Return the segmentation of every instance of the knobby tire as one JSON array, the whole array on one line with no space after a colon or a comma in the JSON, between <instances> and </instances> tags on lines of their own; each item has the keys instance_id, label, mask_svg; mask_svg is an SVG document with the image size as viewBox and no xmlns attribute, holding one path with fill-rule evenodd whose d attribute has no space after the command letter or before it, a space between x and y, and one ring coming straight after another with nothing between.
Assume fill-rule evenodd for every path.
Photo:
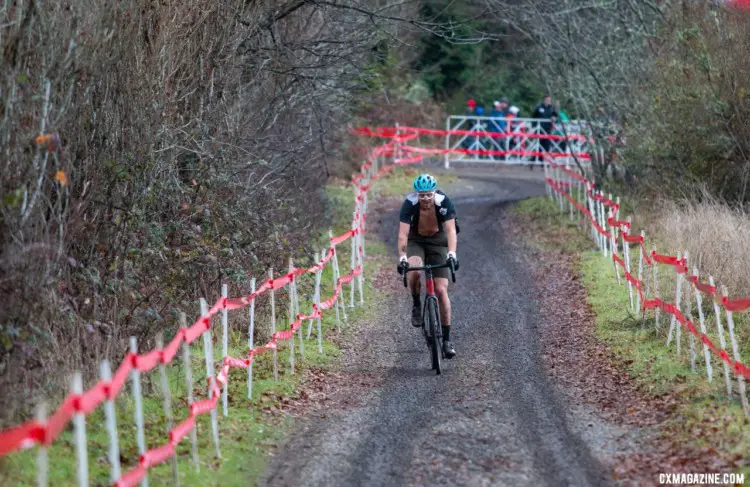
<instances>
[{"instance_id":1,"label":"knobby tire","mask_svg":"<svg viewBox=\"0 0 750 487\"><path fill-rule=\"evenodd\" d=\"M428 297L427 312L428 310L429 322L425 325L429 326L430 341L431 347L432 369L435 370L437 375L441 375L441 347L440 338L442 334L437 298L433 297Z\"/></svg>"}]
</instances>

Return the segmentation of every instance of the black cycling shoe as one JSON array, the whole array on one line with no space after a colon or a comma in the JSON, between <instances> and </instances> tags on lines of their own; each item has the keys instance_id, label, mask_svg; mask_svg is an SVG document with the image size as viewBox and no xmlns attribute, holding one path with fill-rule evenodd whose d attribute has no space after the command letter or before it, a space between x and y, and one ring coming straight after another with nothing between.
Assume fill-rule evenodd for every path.
<instances>
[{"instance_id":1,"label":"black cycling shoe","mask_svg":"<svg viewBox=\"0 0 750 487\"><path fill-rule=\"evenodd\" d=\"M412 309L412 326L415 327L421 327L422 325L422 317L421 306L419 305L414 305Z\"/></svg>"},{"instance_id":2,"label":"black cycling shoe","mask_svg":"<svg viewBox=\"0 0 750 487\"><path fill-rule=\"evenodd\" d=\"M448 359L452 359L456 354L456 352L451 342L449 341L444 341L443 344L443 352L446 358Z\"/></svg>"}]
</instances>

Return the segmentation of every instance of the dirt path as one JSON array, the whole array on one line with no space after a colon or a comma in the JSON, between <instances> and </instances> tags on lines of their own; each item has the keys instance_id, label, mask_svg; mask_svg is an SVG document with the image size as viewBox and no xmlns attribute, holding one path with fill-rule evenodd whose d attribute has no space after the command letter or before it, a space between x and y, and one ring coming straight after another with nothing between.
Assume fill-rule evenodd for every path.
<instances>
[{"instance_id":1,"label":"dirt path","mask_svg":"<svg viewBox=\"0 0 750 487\"><path fill-rule=\"evenodd\" d=\"M462 181L449 190L460 212L461 229L459 251L462 266L452 290L455 325L452 336L459 354L439 377L430 372L427 349L421 336L407 323L410 301L394 274L385 290L383 314L376 323L367 324L348 349L336 390L331 390L329 405L304 419L272 461L264 485L605 485L611 473L593 454L578 425L569 425L571 417L544 369L538 334L539 306L532 275L525 266L521 248L511 244L501 217L509 202L544 192L539 176L511 170L499 177L487 171L462 171ZM395 246L396 214L383 214L382 234L391 249ZM600 436L609 437L609 428L600 427Z\"/></svg>"}]
</instances>

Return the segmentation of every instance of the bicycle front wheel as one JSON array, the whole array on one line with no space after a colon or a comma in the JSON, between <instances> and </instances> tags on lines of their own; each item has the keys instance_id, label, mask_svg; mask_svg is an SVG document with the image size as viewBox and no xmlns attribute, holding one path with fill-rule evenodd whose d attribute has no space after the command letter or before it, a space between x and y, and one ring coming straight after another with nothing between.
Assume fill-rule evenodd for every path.
<instances>
[{"instance_id":1,"label":"bicycle front wheel","mask_svg":"<svg viewBox=\"0 0 750 487\"><path fill-rule=\"evenodd\" d=\"M431 299L428 298L427 308L429 319L429 331L431 338L431 347L432 369L435 370L437 375L441 374L441 344L442 330L440 322L438 302L437 298L431 296Z\"/></svg>"}]
</instances>

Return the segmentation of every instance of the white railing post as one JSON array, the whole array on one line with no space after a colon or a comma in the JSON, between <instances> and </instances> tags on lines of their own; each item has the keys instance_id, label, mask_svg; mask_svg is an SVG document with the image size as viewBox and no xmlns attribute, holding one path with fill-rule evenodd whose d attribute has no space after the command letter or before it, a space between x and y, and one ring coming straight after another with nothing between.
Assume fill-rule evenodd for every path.
<instances>
[{"instance_id":1,"label":"white railing post","mask_svg":"<svg viewBox=\"0 0 750 487\"><path fill-rule=\"evenodd\" d=\"M89 483L88 468L87 443L86 436L86 422L84 413L77 410L73 416L74 434L74 439L76 447L77 474L79 487L88 487ZM75 372L72 381L72 394L80 397L83 393L83 384L81 372Z\"/></svg>"},{"instance_id":2,"label":"white railing post","mask_svg":"<svg viewBox=\"0 0 750 487\"><path fill-rule=\"evenodd\" d=\"M733 354L733 359L737 362L741 362L741 358L738 344L735 333L735 329L732 312L725 308L729 333ZM747 395L744 378L740 373L736 374L737 378L739 392L744 414L746 418L750 418L750 406L748 403ZM728 298L728 291L726 286L722 285L722 295L724 298Z\"/></svg>"},{"instance_id":3,"label":"white railing post","mask_svg":"<svg viewBox=\"0 0 750 487\"><path fill-rule=\"evenodd\" d=\"M670 321L667 343L667 347L670 346L673 336L676 335L676 340L677 356L680 357L681 349L681 327L677 326L675 331L675 325L677 321L676 317L672 314ZM680 310L682 274L677 271L677 279L675 302L676 310ZM678 250L677 255L678 262L681 258L682 252Z\"/></svg>"},{"instance_id":4,"label":"white railing post","mask_svg":"<svg viewBox=\"0 0 750 487\"><path fill-rule=\"evenodd\" d=\"M559 183L559 187L561 191L557 192L558 202L559 208L560 206L561 215L564 214L564 199L563 192L565 191L563 173L561 168L559 164L555 168L556 179Z\"/></svg>"},{"instance_id":5,"label":"white railing post","mask_svg":"<svg viewBox=\"0 0 750 487\"><path fill-rule=\"evenodd\" d=\"M699 289L695 286L695 296L698 315L700 323L700 330L703 335L707 335L707 329L705 323L705 318L702 307L702 297ZM710 351L707 345L703 343L704 358L706 366L706 371L709 382L712 382L713 375ZM699 272L696 266L693 269L693 274L696 280L696 285L699 278Z\"/></svg>"},{"instance_id":6,"label":"white railing post","mask_svg":"<svg viewBox=\"0 0 750 487\"><path fill-rule=\"evenodd\" d=\"M204 350L206 365L206 372L208 380L208 399L213 399L214 390L216 384L214 370L214 358L213 349L212 330L209 325L203 335ZM218 423L216 407L210 411L210 417L212 430L212 434L217 458L222 458L220 453L218 427ZM203 319L209 320L210 326L210 318L208 314L208 306L205 298L200 298L201 315Z\"/></svg>"},{"instance_id":7,"label":"white railing post","mask_svg":"<svg viewBox=\"0 0 750 487\"><path fill-rule=\"evenodd\" d=\"M617 226L612 225L609 232L611 245L613 249L613 255L612 262L614 269L614 271L618 285L621 285L621 280L618 266L614 256L617 252L616 253L617 245L616 243L617 239ZM613 213L611 208L608 213L608 218L613 218Z\"/></svg>"},{"instance_id":8,"label":"white railing post","mask_svg":"<svg viewBox=\"0 0 750 487\"><path fill-rule=\"evenodd\" d=\"M646 313L645 301L648 300L651 292L652 282L651 284L652 279L651 276L652 276L647 267L644 269L645 275L645 291L643 295L644 302L639 305L639 309L642 314L642 327L645 327ZM646 253L645 232L641 230L641 236L643 240L641 244L641 259L645 261L648 266L648 261L646 261L644 254ZM652 267L656 267L656 263L654 261L650 261Z\"/></svg>"},{"instance_id":9,"label":"white railing post","mask_svg":"<svg viewBox=\"0 0 750 487\"><path fill-rule=\"evenodd\" d=\"M355 269L356 265L356 257L357 253L356 244L356 235L352 235L351 239L351 246L350 265L352 273ZM355 279L350 280L350 302L349 307L354 309L355 285ZM352 224L352 228L353 232L356 232L356 225Z\"/></svg>"},{"instance_id":10,"label":"white railing post","mask_svg":"<svg viewBox=\"0 0 750 487\"><path fill-rule=\"evenodd\" d=\"M317 304L318 280L318 270L316 270L315 275L315 285L312 298L313 303ZM308 320L308 326L306 335L306 339L310 341L312 330L314 320L312 318ZM318 250L315 250L314 257L314 261L317 265L321 260L321 256Z\"/></svg>"},{"instance_id":11,"label":"white railing post","mask_svg":"<svg viewBox=\"0 0 750 487\"><path fill-rule=\"evenodd\" d=\"M293 315L293 322L296 321L298 315L300 315L300 311L299 298L297 284L297 276L295 276L291 284L292 285L293 307L294 312ZM305 358L305 351L303 337L303 331L302 322L300 322L300 326L298 330L298 334L300 355L300 363L304 362ZM293 262L292 264L292 269L294 270ZM292 342L294 338L293 336Z\"/></svg>"},{"instance_id":12,"label":"white railing post","mask_svg":"<svg viewBox=\"0 0 750 487\"><path fill-rule=\"evenodd\" d=\"M337 283L337 255L336 251L335 246L332 241L333 237L332 229L329 228L329 239L330 247L333 251L332 275L333 277L333 292L335 292ZM339 330L341 322L339 308L338 303L334 302L335 315L337 327Z\"/></svg>"},{"instance_id":13,"label":"white railing post","mask_svg":"<svg viewBox=\"0 0 750 487\"><path fill-rule=\"evenodd\" d=\"M640 233L641 241L638 245L639 260L638 267L638 273L637 278L639 282L643 283L643 273L644 269L643 267L644 263L643 254L645 247L645 232L642 230ZM640 312L642 304L641 301L641 294L639 291L636 296L636 313ZM646 284L646 288L645 292L648 293L648 284Z\"/></svg>"},{"instance_id":14,"label":"white railing post","mask_svg":"<svg viewBox=\"0 0 750 487\"><path fill-rule=\"evenodd\" d=\"M223 301L221 313L222 335L222 364L224 358L228 356L228 310L226 306L226 301L228 298L228 284L222 283L221 294ZM224 417L228 416L228 385L229 379L227 376L227 380L223 387L222 396L223 415Z\"/></svg>"},{"instance_id":15,"label":"white railing post","mask_svg":"<svg viewBox=\"0 0 750 487\"><path fill-rule=\"evenodd\" d=\"M727 349L724 329L721 320L721 310L716 299L713 299L712 302L716 320L717 330L719 338L722 351ZM724 372L726 389L727 389L727 396L731 398L732 386L729 365L726 361L722 360ZM716 290L715 284L713 276L709 275L709 285L712 286Z\"/></svg>"},{"instance_id":16,"label":"white railing post","mask_svg":"<svg viewBox=\"0 0 750 487\"><path fill-rule=\"evenodd\" d=\"M291 329L291 325L294 321L294 308L293 285L293 281L289 284L288 291L289 302L288 305L288 323ZM294 335L293 332L289 341L290 351L289 362L290 360L290 370L291 374L295 374L295 346ZM293 268L293 264L291 256L288 260L288 272L292 274Z\"/></svg>"},{"instance_id":17,"label":"white railing post","mask_svg":"<svg viewBox=\"0 0 750 487\"><path fill-rule=\"evenodd\" d=\"M450 164L450 154L449 150L451 149L450 140L450 133L451 129L450 116L446 120L446 130L445 147L446 151L444 159L444 167L449 170Z\"/></svg>"},{"instance_id":18,"label":"white railing post","mask_svg":"<svg viewBox=\"0 0 750 487\"><path fill-rule=\"evenodd\" d=\"M174 420L172 412L171 397L165 363L161 359L159 365L160 382L163 398L163 407L167 424L166 432L167 436L174 427ZM170 459L172 471L172 485L179 487L180 484L178 474L177 457L176 452ZM156 349L163 350L164 348L163 332L159 332L155 338Z\"/></svg>"},{"instance_id":19,"label":"white railing post","mask_svg":"<svg viewBox=\"0 0 750 487\"><path fill-rule=\"evenodd\" d=\"M108 457L110 465L110 480L113 484L120 478L121 472L119 442L117 430L116 412L114 405L114 398L108 393L106 400L104 402L104 408L107 431L109 439L109 444ZM111 367L108 360L103 360L100 366L100 377L103 382L107 384L111 383L112 377Z\"/></svg>"},{"instance_id":20,"label":"white railing post","mask_svg":"<svg viewBox=\"0 0 750 487\"><path fill-rule=\"evenodd\" d=\"M276 318L275 295L275 289L271 285L270 292L271 318L272 337L276 332ZM274 381L278 381L278 359L277 346L273 350L273 371ZM269 281L273 282L273 268L268 270L268 277Z\"/></svg>"},{"instance_id":21,"label":"white railing post","mask_svg":"<svg viewBox=\"0 0 750 487\"><path fill-rule=\"evenodd\" d=\"M574 198L573 180L570 175L569 170L570 172L570 168L566 163L565 170L566 168L566 173L567 178L566 179L567 183L566 190L567 194L572 198ZM570 221L574 221L573 206L574 206L570 200L566 198L568 204L569 212L569 217ZM547 166L547 162L543 160L543 166L545 167Z\"/></svg>"},{"instance_id":22,"label":"white railing post","mask_svg":"<svg viewBox=\"0 0 750 487\"><path fill-rule=\"evenodd\" d=\"M38 446L36 467L37 465L36 475L37 487L47 487L48 485L49 470L48 451L47 445L43 442ZM47 406L44 401L37 405L35 417L38 423L43 426L46 426L47 422ZM118 467L119 465L119 457L118 459Z\"/></svg>"},{"instance_id":23,"label":"white railing post","mask_svg":"<svg viewBox=\"0 0 750 487\"><path fill-rule=\"evenodd\" d=\"M188 399L188 407L194 403L193 383L190 354L190 346L186 341L182 346L182 353L183 365L185 372L185 376ZM196 471L200 471L200 465L197 446L197 438L196 425L190 430L191 454ZM185 312L180 312L179 317L179 322L182 333L187 329L187 324Z\"/></svg>"},{"instance_id":24,"label":"white railing post","mask_svg":"<svg viewBox=\"0 0 750 487\"><path fill-rule=\"evenodd\" d=\"M357 277L358 290L359 298L359 305L362 306L364 305L363 289L364 269L364 252L363 231L361 226L357 231L355 238L357 242L358 251L357 252L357 266L361 269L360 273ZM363 218L362 214L359 218Z\"/></svg>"},{"instance_id":25,"label":"white railing post","mask_svg":"<svg viewBox=\"0 0 750 487\"><path fill-rule=\"evenodd\" d=\"M254 332L255 310L255 300L256 278L251 278L251 298L249 310L249 318L250 322L248 332L248 354L254 347ZM252 400L253 367L254 361L253 359L248 366L248 400Z\"/></svg>"},{"instance_id":26,"label":"white railing post","mask_svg":"<svg viewBox=\"0 0 750 487\"><path fill-rule=\"evenodd\" d=\"M632 268L630 264L630 249L629 244L625 238L623 233L622 243L623 241L623 249L624 259L626 270L628 274L632 275ZM634 305L632 284L630 280L626 279L627 283L629 302L630 307L632 310ZM630 235L630 226L633 219L629 216L627 219L628 225L626 234Z\"/></svg>"},{"instance_id":27,"label":"white railing post","mask_svg":"<svg viewBox=\"0 0 750 487\"><path fill-rule=\"evenodd\" d=\"M587 187L586 195L587 205L591 216L590 221L591 225L590 228L592 241L593 239L596 245L599 245L598 233L596 229L594 224L597 219L594 202L591 192L593 187L590 183Z\"/></svg>"},{"instance_id":28,"label":"white railing post","mask_svg":"<svg viewBox=\"0 0 750 487\"><path fill-rule=\"evenodd\" d=\"M338 251L333 243L330 244L334 251L333 254L333 287L333 291L335 292L337 288L338 284L338 280L341 276L340 272L340 268L338 258ZM343 296L343 285L341 292L337 297L335 301L336 306L340 306L342 319L347 322L347 316ZM338 317L338 311L337 313L337 324L340 325L340 321ZM332 232L329 228L329 235L333 238Z\"/></svg>"},{"instance_id":29,"label":"white railing post","mask_svg":"<svg viewBox=\"0 0 750 487\"><path fill-rule=\"evenodd\" d=\"M137 430L136 438L139 454L143 455L146 451L144 418L143 414L142 393L140 379L140 373L137 368L137 363L138 347L136 337L130 337L130 352L134 357L134 367L131 373L132 391L135 403L135 419ZM146 474L141 482L142 487L148 487L148 475Z\"/></svg>"},{"instance_id":30,"label":"white railing post","mask_svg":"<svg viewBox=\"0 0 750 487\"><path fill-rule=\"evenodd\" d=\"M606 230L607 226L605 216L605 207L603 199L603 194L600 190L599 195L601 198L599 202L599 223L602 229ZM600 239L602 243L602 251L605 258L609 258L609 253L608 244L607 240L605 236L600 234Z\"/></svg>"},{"instance_id":31,"label":"white railing post","mask_svg":"<svg viewBox=\"0 0 750 487\"><path fill-rule=\"evenodd\" d=\"M690 294L690 284L686 276L683 280L683 285L687 288L683 298L686 300L685 306L685 315L687 320L694 323L692 315L692 300ZM691 371L695 374L696 368L695 336L692 332L688 334ZM689 252L685 250L685 264L686 274L687 276L687 271ZM681 323L678 323L677 327L681 327Z\"/></svg>"}]
</instances>

